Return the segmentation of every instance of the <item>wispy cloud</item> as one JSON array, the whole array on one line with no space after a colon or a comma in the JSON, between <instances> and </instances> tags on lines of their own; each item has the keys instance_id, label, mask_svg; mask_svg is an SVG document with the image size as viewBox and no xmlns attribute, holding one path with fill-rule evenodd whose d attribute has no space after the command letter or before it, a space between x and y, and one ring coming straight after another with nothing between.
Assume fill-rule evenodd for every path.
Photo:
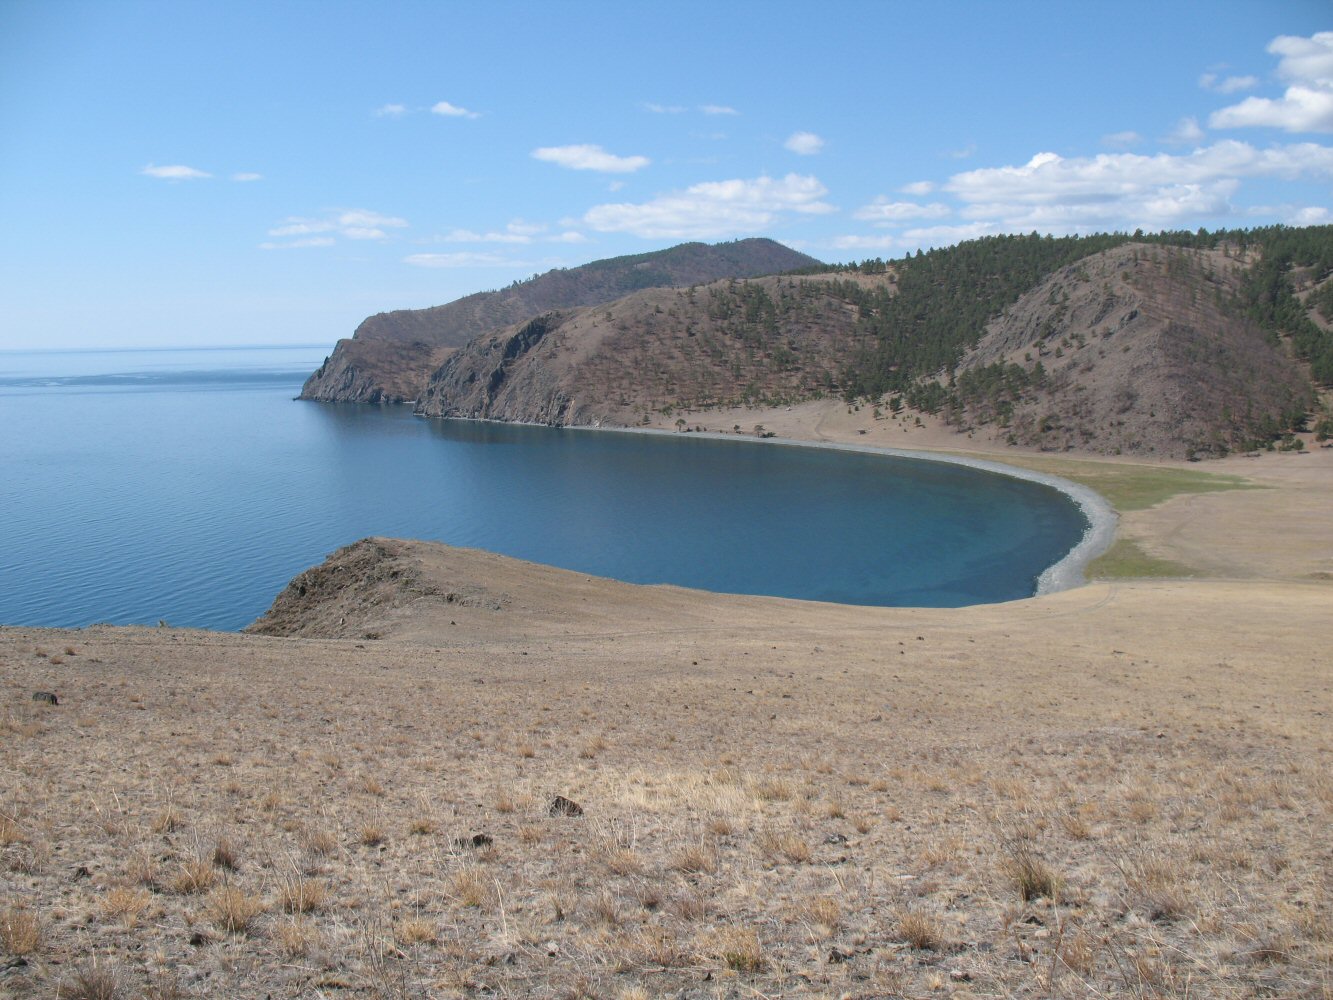
<instances>
[{"instance_id":1,"label":"wispy cloud","mask_svg":"<svg viewBox=\"0 0 1333 1000\"><path fill-rule=\"evenodd\" d=\"M643 156L620 156L609 153L599 145L581 144L556 147L542 147L532 151L532 157L570 169L615 173L631 173L649 165L650 160Z\"/></svg>"},{"instance_id":2,"label":"wispy cloud","mask_svg":"<svg viewBox=\"0 0 1333 1000\"><path fill-rule=\"evenodd\" d=\"M724 105L712 104L707 104L700 106L699 111L706 115L721 116L734 116L739 115L739 111L732 107Z\"/></svg>"},{"instance_id":3,"label":"wispy cloud","mask_svg":"<svg viewBox=\"0 0 1333 1000\"><path fill-rule=\"evenodd\" d=\"M337 244L333 237L321 236L319 237L308 237L281 242L266 241L259 244L260 249L269 250L295 249L329 247Z\"/></svg>"},{"instance_id":4,"label":"wispy cloud","mask_svg":"<svg viewBox=\"0 0 1333 1000\"><path fill-rule=\"evenodd\" d=\"M642 105L645 110L655 114L679 114L683 113L687 110L685 107L677 105L667 105L649 102Z\"/></svg>"},{"instance_id":5,"label":"wispy cloud","mask_svg":"<svg viewBox=\"0 0 1333 1000\"><path fill-rule=\"evenodd\" d=\"M247 183L262 180L262 174L254 172L240 172L231 174L231 180L235 182Z\"/></svg>"},{"instance_id":6,"label":"wispy cloud","mask_svg":"<svg viewBox=\"0 0 1333 1000\"><path fill-rule=\"evenodd\" d=\"M880 225L894 224L913 219L939 218L949 215L952 211L949 206L938 202L922 204L912 202L892 201L882 196L877 198L871 203L856 210L853 214L854 218Z\"/></svg>"},{"instance_id":7,"label":"wispy cloud","mask_svg":"<svg viewBox=\"0 0 1333 1000\"><path fill-rule=\"evenodd\" d=\"M332 246L336 241L336 237L352 240L383 240L388 238L388 230L406 228L410 224L404 219L362 209L336 210L320 217L289 217L280 224L268 230L267 236L288 239L282 244L269 243L260 245L266 249Z\"/></svg>"},{"instance_id":8,"label":"wispy cloud","mask_svg":"<svg viewBox=\"0 0 1333 1000\"><path fill-rule=\"evenodd\" d=\"M900 189L901 193L916 196L923 196L932 192L938 187L935 182L923 180L907 184Z\"/></svg>"},{"instance_id":9,"label":"wispy cloud","mask_svg":"<svg viewBox=\"0 0 1333 1000\"><path fill-rule=\"evenodd\" d=\"M1206 134L1194 117L1185 117L1180 119L1169 133L1162 137L1162 141L1171 145L1190 145L1197 144L1205 138Z\"/></svg>"},{"instance_id":10,"label":"wispy cloud","mask_svg":"<svg viewBox=\"0 0 1333 1000\"><path fill-rule=\"evenodd\" d=\"M514 267L527 266L525 262L511 259L500 254L476 252L456 252L454 253L419 253L409 255L403 258L404 263L419 267L444 269L449 268L488 267Z\"/></svg>"},{"instance_id":11,"label":"wispy cloud","mask_svg":"<svg viewBox=\"0 0 1333 1000\"><path fill-rule=\"evenodd\" d=\"M1279 36L1268 45L1267 52L1280 57L1277 74L1290 83L1281 98L1250 97L1239 103L1215 112L1208 119L1212 128L1270 127L1290 132L1333 132L1333 32L1319 32L1308 38L1296 36Z\"/></svg>"},{"instance_id":12,"label":"wispy cloud","mask_svg":"<svg viewBox=\"0 0 1333 1000\"><path fill-rule=\"evenodd\" d=\"M380 117L398 118L407 115L409 110L405 105L393 103L383 105L374 111L375 116Z\"/></svg>"},{"instance_id":13,"label":"wispy cloud","mask_svg":"<svg viewBox=\"0 0 1333 1000\"><path fill-rule=\"evenodd\" d=\"M784 143L786 149L800 155L814 155L819 153L825 144L824 140L816 134L808 131L799 131L790 135Z\"/></svg>"},{"instance_id":14,"label":"wispy cloud","mask_svg":"<svg viewBox=\"0 0 1333 1000\"><path fill-rule=\"evenodd\" d=\"M1144 137L1138 132L1131 130L1125 130L1102 136L1101 141L1103 145L1111 147L1124 149L1133 147L1143 143Z\"/></svg>"},{"instance_id":15,"label":"wispy cloud","mask_svg":"<svg viewBox=\"0 0 1333 1000\"><path fill-rule=\"evenodd\" d=\"M1245 90L1251 89L1257 85L1259 81L1256 77L1248 75L1244 76L1232 76L1222 77L1217 74L1209 72L1201 75L1198 82L1200 87L1215 93L1230 94Z\"/></svg>"},{"instance_id":16,"label":"wispy cloud","mask_svg":"<svg viewBox=\"0 0 1333 1000\"><path fill-rule=\"evenodd\" d=\"M663 194L647 202L598 205L588 211L582 221L592 229L604 232L627 232L645 238L716 238L735 235L751 235L771 227L788 214L822 214L834 211L834 207L821 200L828 191L815 177L789 174L779 179L767 177L701 183L680 191Z\"/></svg>"},{"instance_id":17,"label":"wispy cloud","mask_svg":"<svg viewBox=\"0 0 1333 1000\"><path fill-rule=\"evenodd\" d=\"M141 169L140 174L154 178L174 181L204 179L213 177L210 173L184 165L174 165L158 166L150 164Z\"/></svg>"},{"instance_id":18,"label":"wispy cloud","mask_svg":"<svg viewBox=\"0 0 1333 1000\"><path fill-rule=\"evenodd\" d=\"M440 101L433 105L430 110L434 114L447 117L453 117L471 119L476 119L480 117L480 113L453 104L447 101Z\"/></svg>"}]
</instances>

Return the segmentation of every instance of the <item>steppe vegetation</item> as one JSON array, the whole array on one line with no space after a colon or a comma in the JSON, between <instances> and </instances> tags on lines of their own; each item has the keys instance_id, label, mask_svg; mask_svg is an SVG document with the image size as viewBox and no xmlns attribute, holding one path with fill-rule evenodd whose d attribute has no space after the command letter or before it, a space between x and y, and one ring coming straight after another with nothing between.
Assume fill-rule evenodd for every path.
<instances>
[{"instance_id":1,"label":"steppe vegetation","mask_svg":"<svg viewBox=\"0 0 1333 1000\"><path fill-rule=\"evenodd\" d=\"M1326 585L1315 582L1102 584L1019 604L945 611L844 608L622 585L441 547L382 542L383 574L404 589L338 612L379 640L257 637L146 629L0 633L0 938L0 996L731 997L1329 997L1333 973L1329 757ZM473 579L510 596L503 610L420 598L414 580L438 580L441 594ZM59 691L58 706L31 702L32 689Z\"/></svg>"}]
</instances>

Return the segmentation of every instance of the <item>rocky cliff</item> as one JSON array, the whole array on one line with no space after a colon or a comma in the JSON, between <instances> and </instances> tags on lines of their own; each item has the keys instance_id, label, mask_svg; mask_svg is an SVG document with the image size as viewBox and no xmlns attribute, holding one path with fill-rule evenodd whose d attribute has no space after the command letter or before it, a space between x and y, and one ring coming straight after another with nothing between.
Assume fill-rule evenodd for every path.
<instances>
[{"instance_id":1,"label":"rocky cliff","mask_svg":"<svg viewBox=\"0 0 1333 1000\"><path fill-rule=\"evenodd\" d=\"M748 277L783 272L817 265L819 261L767 239L749 239L714 245L688 243L657 252L600 260L574 268L556 269L498 291L477 293L437 307L379 313L361 322L351 339L340 340L329 358L305 383L300 398L331 402L400 402L417 399L428 377L450 351L489 331L524 322L546 311L607 303L646 288L687 286L729 277Z\"/></svg>"},{"instance_id":2,"label":"rocky cliff","mask_svg":"<svg viewBox=\"0 0 1333 1000\"><path fill-rule=\"evenodd\" d=\"M844 279L823 275L781 276L723 281L682 289L650 289L601 306L551 312L478 338L452 354L432 377L416 408L425 416L478 418L562 425L638 424L649 413L673 409L788 402L828 392L836 385L836 373L864 346L866 335L857 325L858 311L841 293L850 285L893 290L892 274Z\"/></svg>"}]
</instances>

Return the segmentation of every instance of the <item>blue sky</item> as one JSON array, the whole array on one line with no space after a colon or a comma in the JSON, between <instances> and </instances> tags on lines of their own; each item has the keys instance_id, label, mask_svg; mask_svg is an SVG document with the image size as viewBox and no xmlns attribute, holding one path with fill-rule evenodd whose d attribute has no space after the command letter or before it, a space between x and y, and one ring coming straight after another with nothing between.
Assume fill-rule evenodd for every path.
<instances>
[{"instance_id":1,"label":"blue sky","mask_svg":"<svg viewBox=\"0 0 1333 1000\"><path fill-rule=\"evenodd\" d=\"M149 3L0 0L0 349L180 345L332 343L374 311L436 304L558 267L697 240L768 236L828 261L894 256L987 233L1153 229L1333 222L1333 9L1321 2L921 3L417 3Z\"/></svg>"}]
</instances>

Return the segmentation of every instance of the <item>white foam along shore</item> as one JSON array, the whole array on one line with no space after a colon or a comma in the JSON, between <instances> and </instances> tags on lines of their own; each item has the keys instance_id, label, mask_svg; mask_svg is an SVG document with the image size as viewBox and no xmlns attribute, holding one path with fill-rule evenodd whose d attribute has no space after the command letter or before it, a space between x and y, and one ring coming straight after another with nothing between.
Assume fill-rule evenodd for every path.
<instances>
[{"instance_id":1,"label":"white foam along shore","mask_svg":"<svg viewBox=\"0 0 1333 1000\"><path fill-rule=\"evenodd\" d=\"M1112 506L1099 494L1090 488L1063 478L998 462L945 453L838 442L816 441L778 437L755 439L725 433L703 431L691 432L690 436L718 440L762 440L763 443L873 454L907 459L954 464L1047 486L1064 493L1077 505L1088 522L1088 526L1078 544L1056 563L1044 570L1038 579L1034 597L1079 587L1086 582L1085 571L1088 564L1108 549L1113 542L1118 516ZM575 427L567 429L675 436L681 432L655 428L607 427Z\"/></svg>"}]
</instances>

